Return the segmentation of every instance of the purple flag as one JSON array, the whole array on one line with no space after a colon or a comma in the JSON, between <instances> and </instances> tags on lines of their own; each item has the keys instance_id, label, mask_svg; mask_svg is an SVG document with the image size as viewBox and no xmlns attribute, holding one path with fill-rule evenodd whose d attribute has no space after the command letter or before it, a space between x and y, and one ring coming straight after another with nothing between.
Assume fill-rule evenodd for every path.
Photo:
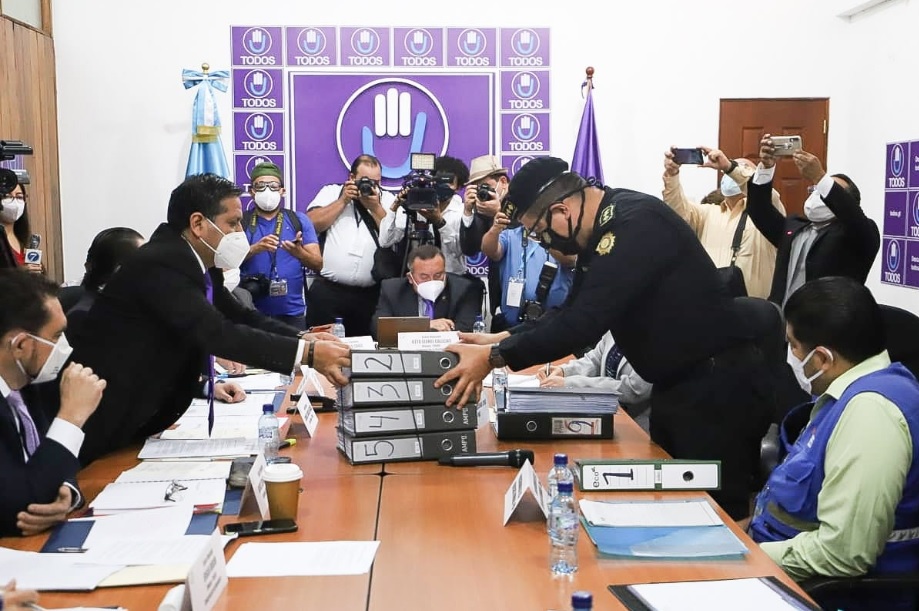
<instances>
[{"instance_id":1,"label":"purple flag","mask_svg":"<svg viewBox=\"0 0 919 611\"><path fill-rule=\"evenodd\" d=\"M586 101L581 121L571 164L571 170L586 178L594 177L602 183L603 179L602 166L594 116L592 97L592 82L588 81Z\"/></svg>"}]
</instances>

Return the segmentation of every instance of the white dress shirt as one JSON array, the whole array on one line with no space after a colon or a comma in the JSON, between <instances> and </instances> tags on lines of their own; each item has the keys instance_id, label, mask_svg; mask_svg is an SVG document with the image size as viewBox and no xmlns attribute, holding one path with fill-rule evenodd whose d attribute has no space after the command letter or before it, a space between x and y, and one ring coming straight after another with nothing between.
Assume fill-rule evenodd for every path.
<instances>
[{"instance_id":1,"label":"white dress shirt","mask_svg":"<svg viewBox=\"0 0 919 611\"><path fill-rule=\"evenodd\" d=\"M48 431L44 437L58 442L77 458L84 439L84 434L82 429L71 423L60 418L55 418L52 423ZM0 393L7 402L12 414L18 433L20 428L19 416L17 415L16 411L9 403L8 398L12 390L1 376L0 379ZM24 447L22 449L24 457L27 463L29 458Z\"/></svg>"}]
</instances>

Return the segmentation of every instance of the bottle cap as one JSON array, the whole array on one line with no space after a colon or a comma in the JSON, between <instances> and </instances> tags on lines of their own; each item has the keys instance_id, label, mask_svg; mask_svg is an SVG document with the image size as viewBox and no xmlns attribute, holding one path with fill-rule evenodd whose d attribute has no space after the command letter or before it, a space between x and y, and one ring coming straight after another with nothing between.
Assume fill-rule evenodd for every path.
<instances>
[{"instance_id":1,"label":"bottle cap","mask_svg":"<svg viewBox=\"0 0 919 611\"><path fill-rule=\"evenodd\" d=\"M267 404L263 404L263 409L262 407L263 414L274 413L274 405L270 403L265 403Z\"/></svg>"},{"instance_id":2,"label":"bottle cap","mask_svg":"<svg viewBox=\"0 0 919 611\"><path fill-rule=\"evenodd\" d=\"M336 317L335 319L335 323L338 324L343 322L343 318L341 317Z\"/></svg>"},{"instance_id":3,"label":"bottle cap","mask_svg":"<svg viewBox=\"0 0 919 611\"><path fill-rule=\"evenodd\" d=\"M558 493L569 493L569 494L573 492L573 486L572 482L559 481L557 485Z\"/></svg>"},{"instance_id":4,"label":"bottle cap","mask_svg":"<svg viewBox=\"0 0 919 611\"><path fill-rule=\"evenodd\" d=\"M585 591L577 591L572 594L571 602L574 610L581 609L590 609L592 606L592 593Z\"/></svg>"},{"instance_id":5,"label":"bottle cap","mask_svg":"<svg viewBox=\"0 0 919 611\"><path fill-rule=\"evenodd\" d=\"M554 456L554 465L559 466L567 466L568 462L568 458L567 454L563 453L556 453Z\"/></svg>"}]
</instances>

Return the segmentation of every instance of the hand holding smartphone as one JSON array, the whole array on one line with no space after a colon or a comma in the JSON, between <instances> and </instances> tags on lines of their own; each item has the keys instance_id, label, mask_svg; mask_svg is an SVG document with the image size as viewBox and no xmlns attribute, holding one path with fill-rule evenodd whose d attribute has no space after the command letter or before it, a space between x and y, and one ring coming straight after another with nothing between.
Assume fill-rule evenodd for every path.
<instances>
[{"instance_id":1,"label":"hand holding smartphone","mask_svg":"<svg viewBox=\"0 0 919 611\"><path fill-rule=\"evenodd\" d=\"M297 531L298 527L295 521L291 519L279 519L273 520L231 523L224 525L224 534L236 534L241 537L285 533L293 532Z\"/></svg>"},{"instance_id":2,"label":"hand holding smartphone","mask_svg":"<svg viewBox=\"0 0 919 611\"><path fill-rule=\"evenodd\" d=\"M704 158L703 151L699 148L672 148L671 150L673 154L673 161L679 165L688 164L702 165L704 162Z\"/></svg>"},{"instance_id":3,"label":"hand holding smartphone","mask_svg":"<svg viewBox=\"0 0 919 611\"><path fill-rule=\"evenodd\" d=\"M773 156L791 156L797 151L802 149L802 137L798 135L794 135L790 136L772 136L771 138L774 149Z\"/></svg>"}]
</instances>

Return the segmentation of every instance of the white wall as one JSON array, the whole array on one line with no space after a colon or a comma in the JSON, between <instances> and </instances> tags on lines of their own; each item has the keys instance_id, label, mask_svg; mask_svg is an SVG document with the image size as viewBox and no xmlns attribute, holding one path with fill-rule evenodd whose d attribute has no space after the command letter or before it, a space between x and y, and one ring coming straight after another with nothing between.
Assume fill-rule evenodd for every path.
<instances>
[{"instance_id":1,"label":"white wall","mask_svg":"<svg viewBox=\"0 0 919 611\"><path fill-rule=\"evenodd\" d=\"M662 152L670 145L717 144L719 99L741 97L830 97L829 169L848 173L861 187L865 209L880 224L882 220L885 142L919 138L919 117L915 112L919 83L909 69L911 25L919 24L919 1L899 0L849 22L835 16L858 0L766 0L754 6L727 0L688 2L681 0L586 2L469 0L445 10L443 5L396 0L384 4L359 0L343 3L229 0L68 0L53 3L57 69L61 182L66 278L79 279L88 243L99 229L115 225L130 225L148 236L164 216L170 190L182 180L190 141L191 94L181 87L180 72L208 60L213 69L230 68L229 26L251 24L326 25L512 26L551 27L552 151L570 159L583 104L579 89L587 65L596 67L595 105L606 183L659 194ZM880 300L919 311L919 291L879 285L877 266L868 281ZM694 169L683 172L687 192L701 196L716 186L714 172ZM230 122L230 95L221 95L221 117Z\"/></svg>"}]
</instances>

